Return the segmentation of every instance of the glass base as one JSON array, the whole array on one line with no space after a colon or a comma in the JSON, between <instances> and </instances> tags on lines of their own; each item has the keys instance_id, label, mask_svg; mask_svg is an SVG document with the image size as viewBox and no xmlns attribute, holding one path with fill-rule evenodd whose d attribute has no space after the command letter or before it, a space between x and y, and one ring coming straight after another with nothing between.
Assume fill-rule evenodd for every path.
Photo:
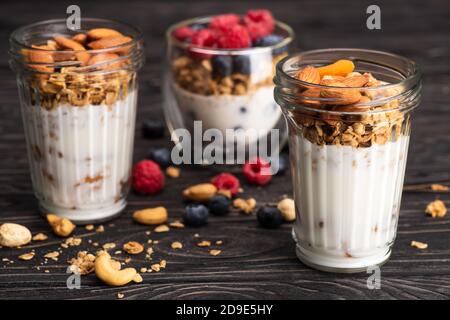
<instances>
[{"instance_id":1,"label":"glass base","mask_svg":"<svg viewBox=\"0 0 450 320\"><path fill-rule=\"evenodd\" d=\"M99 223L107 221L121 214L121 213L126 206L127 202L123 199L110 206L99 209L71 209L63 208L53 205L42 202L39 203L40 212L44 216L49 213L54 213L61 217L66 218L70 220L74 223L78 225L88 224L93 223Z\"/></svg>"},{"instance_id":2,"label":"glass base","mask_svg":"<svg viewBox=\"0 0 450 320\"><path fill-rule=\"evenodd\" d=\"M389 258L391 254L391 248L387 247L385 250L380 250L380 252L374 255L361 258L354 257L344 258L339 258L327 255L319 254L301 246L297 241L293 229L292 231L293 237L296 243L296 254L301 262L310 267L324 272L343 273L354 273L367 272L368 268L370 267L383 265Z\"/></svg>"}]
</instances>

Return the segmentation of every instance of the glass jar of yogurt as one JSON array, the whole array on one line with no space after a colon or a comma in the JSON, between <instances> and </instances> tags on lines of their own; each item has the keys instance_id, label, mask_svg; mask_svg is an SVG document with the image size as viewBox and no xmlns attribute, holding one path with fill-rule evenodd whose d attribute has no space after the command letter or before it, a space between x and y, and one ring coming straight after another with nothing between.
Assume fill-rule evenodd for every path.
<instances>
[{"instance_id":1,"label":"glass jar of yogurt","mask_svg":"<svg viewBox=\"0 0 450 320\"><path fill-rule=\"evenodd\" d=\"M178 143L184 138L179 134L188 131L193 142L200 135L203 144L191 144L195 163L210 164L209 160L204 158L200 161L196 161L205 149L208 143L220 135L223 139L221 146L214 151L224 156L220 159L227 159L225 163L236 164L235 150L245 150L245 158L248 154L248 150L253 150L273 139L278 139L270 152L275 155L286 141L287 133L286 126L279 107L273 97L275 67L276 63L286 56L294 37L292 29L283 23L274 20L272 33L260 39L252 39L247 48L223 48L214 41L221 38L220 31L211 29L214 19L224 16L232 16L242 21L247 18L231 14L198 18L180 22L167 30L167 63L164 76L164 113L174 142ZM177 35L178 30L192 30L192 39L207 39L202 42L184 38ZM243 161L242 155L237 155ZM277 137L272 135L276 131ZM208 34L209 30L214 36Z\"/></svg>"},{"instance_id":2,"label":"glass jar of yogurt","mask_svg":"<svg viewBox=\"0 0 450 320\"><path fill-rule=\"evenodd\" d=\"M389 258L396 234L410 132L411 111L419 104L421 93L421 75L415 63L401 56L376 51L355 49L324 49L297 54L284 58L277 66L275 98L281 107L288 123L290 154L297 219L293 231L297 254L300 260L313 268L334 272L356 272L365 271L367 267L382 264Z\"/></svg>"},{"instance_id":3,"label":"glass jar of yogurt","mask_svg":"<svg viewBox=\"0 0 450 320\"><path fill-rule=\"evenodd\" d=\"M137 98L137 73L144 61L142 38L140 31L126 24L100 19L81 19L82 29L75 32L66 28L66 19L45 21L25 26L13 32L10 38L10 63L16 74L34 192L39 201L42 213L53 213L79 223L89 223L103 221L121 212L125 205L130 182Z\"/></svg>"}]
</instances>

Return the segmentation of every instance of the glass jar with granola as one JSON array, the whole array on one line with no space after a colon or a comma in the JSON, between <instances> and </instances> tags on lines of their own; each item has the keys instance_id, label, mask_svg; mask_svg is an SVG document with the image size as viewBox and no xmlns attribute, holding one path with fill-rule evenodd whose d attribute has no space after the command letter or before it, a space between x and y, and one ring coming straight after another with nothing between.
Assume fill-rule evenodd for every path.
<instances>
[{"instance_id":1,"label":"glass jar with granola","mask_svg":"<svg viewBox=\"0 0 450 320\"><path fill-rule=\"evenodd\" d=\"M193 138L194 133L202 135L205 141L211 141L219 135L222 139L216 153L223 154L223 158L234 159L235 148L251 148L263 143L263 139L269 139L275 130L278 136L277 145L272 151L276 154L286 139L285 121L281 116L281 111L273 98L275 67L276 63L286 56L294 36L292 29L280 21L275 21L270 12L266 10L251 10L243 16L228 14L193 19L181 22L169 28L167 32L167 54L168 64L165 72L164 83L165 115L174 140L179 143L181 131L187 130ZM207 143L193 146L194 152L201 154ZM207 164L208 160L204 158L202 163Z\"/></svg>"},{"instance_id":2,"label":"glass jar with granola","mask_svg":"<svg viewBox=\"0 0 450 320\"><path fill-rule=\"evenodd\" d=\"M339 272L354 272L365 271L368 266L382 264L389 258L397 227L410 132L410 122L411 112L419 103L421 95L421 75L415 63L403 57L383 52L355 49L326 49L306 52L290 56L282 60L277 67L275 98L281 107L288 123L291 165L297 217L293 232L297 245L297 255L305 264L321 270Z\"/></svg>"},{"instance_id":3,"label":"glass jar with granola","mask_svg":"<svg viewBox=\"0 0 450 320\"><path fill-rule=\"evenodd\" d=\"M126 197L129 188L137 101L137 72L144 63L141 33L135 28L126 24L100 19L81 19L82 29L75 32L67 29L65 20L49 20L25 26L13 32L10 38L11 64L16 73L33 186L42 213L51 212L79 223L88 223L107 219L119 213L126 206Z\"/></svg>"}]
</instances>

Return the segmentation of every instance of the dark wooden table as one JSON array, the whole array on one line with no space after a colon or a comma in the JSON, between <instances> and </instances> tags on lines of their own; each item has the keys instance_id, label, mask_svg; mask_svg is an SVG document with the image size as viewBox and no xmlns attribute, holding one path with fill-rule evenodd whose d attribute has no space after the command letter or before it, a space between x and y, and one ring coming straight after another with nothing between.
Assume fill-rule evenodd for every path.
<instances>
[{"instance_id":1,"label":"dark wooden table","mask_svg":"<svg viewBox=\"0 0 450 320\"><path fill-rule=\"evenodd\" d=\"M225 217L211 217L209 227L197 229L187 228L148 236L144 233L150 229L133 223L130 215L135 209L159 205L165 206L173 218L180 216L184 208L180 193L183 188L194 183L206 181L215 174L215 170L183 167L181 179L168 179L164 192L157 196L141 197L131 194L125 214L113 221L114 227L105 224L105 233L90 232L79 226L74 234L84 239L81 246L64 250L58 262L51 262L37 270L45 253L58 249L61 239L53 237L45 221L40 218L32 191L14 76L7 63L8 36L15 27L39 20L64 17L68 1L13 2L0 4L0 84L2 88L0 99L0 222L14 222L26 225L33 233L44 232L51 236L47 241L34 243L22 249L0 249L0 258L11 258L15 263L0 262L0 299L36 298L41 299L114 299L119 291L128 299L200 299L209 298L312 299L450 299L450 215L442 219L433 219L425 216L424 209L428 202L438 197L450 205L450 193L421 192L413 185L433 183L450 183L450 7L448 0L381 1L382 31L368 31L365 25L367 2L322 0L292 1L205 1L201 2L171 1L109 1L104 4L94 1L80 3L83 15L123 20L138 25L145 34L147 62L140 76L141 87L134 159L142 159L151 146L170 146L169 138L151 141L142 139L139 130L143 119L161 117L161 62L164 58L164 31L172 23L194 16L233 11L242 12L253 7L269 7L276 16L291 25L297 33L297 45L301 50L330 47L359 47L391 51L405 55L417 61L422 66L424 85L422 106L415 112L406 177L398 234L390 261L382 267L381 290L369 290L366 286L367 274L345 275L327 274L307 268L296 259L289 224L277 230L266 230L258 227L254 216L244 216L234 212ZM67 290L66 261L82 249L96 252L88 240L102 244L113 241L119 246L130 240L145 242L149 238L160 241L154 247L154 260L167 259L167 268L160 273L145 273L143 283L117 288L105 286L93 275L82 277L81 290ZM245 195L255 197L260 203L275 201L281 196L292 192L290 175L275 178L269 187L257 188L244 185ZM209 255L207 249L196 246L195 232L200 234L200 240L222 240L222 254L214 257ZM19 261L16 256L32 248L36 250L37 255L33 261ZM138 268L151 265L140 254L129 263ZM427 250L418 250L409 246L411 239L429 243ZM183 250L174 251L170 247L171 241L183 242Z\"/></svg>"}]
</instances>

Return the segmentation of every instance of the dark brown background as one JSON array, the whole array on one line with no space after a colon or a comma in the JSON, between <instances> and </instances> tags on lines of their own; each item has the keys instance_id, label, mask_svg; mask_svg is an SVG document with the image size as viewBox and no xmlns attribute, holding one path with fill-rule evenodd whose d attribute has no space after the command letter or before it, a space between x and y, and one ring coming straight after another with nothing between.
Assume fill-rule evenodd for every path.
<instances>
[{"instance_id":1,"label":"dark brown background","mask_svg":"<svg viewBox=\"0 0 450 320\"><path fill-rule=\"evenodd\" d=\"M135 160L142 158L150 146L169 145L169 138L149 142L140 138L139 124L146 118L162 117L160 86L161 62L164 56L164 31L172 23L194 16L234 11L241 13L253 7L266 7L271 9L276 17L290 24L297 32L297 45L300 50L330 47L359 47L391 51L415 59L422 66L424 85L422 106L414 113L413 129L406 178L407 190L403 196L398 236L391 259L382 269L382 290L367 290L366 285L367 274L347 275L325 274L305 267L296 259L289 225L273 231L258 228L254 216L246 217L235 212L224 218L211 217L209 227L194 230L188 228L150 236L161 241L154 248L156 261L163 257L169 263L164 272L145 274L143 283L120 288L110 288L100 283L93 275L82 278L82 290L67 290L66 285L66 260L82 249L95 250L87 242L87 238L103 243L116 242L119 246L130 240L145 241L147 228L133 224L129 216L133 210L147 206L164 205L173 217L179 216L183 209L180 193L183 188L191 184L208 180L215 172L207 169L183 168L181 179L168 181L165 191L154 198L131 195L129 205L124 215L114 221L115 227L106 227L106 233L93 235L80 227L74 233L84 238L83 244L73 250L65 250L58 263L51 262L39 271L35 269L45 253L57 249L60 240L52 236L48 241L32 244L21 250L0 249L0 257L13 258L13 265L0 261L0 299L21 298L75 298L84 299L115 298L116 292L122 292L130 299L200 299L204 298L321 299L389 299L450 298L450 215L442 219L425 218L424 209L428 202L439 196L450 206L450 193L416 192L415 184L435 182L450 183L450 5L447 0L380 1L382 13L382 31L368 31L365 26L367 2L322 0L294 1L130 1L79 2L83 16L114 18L138 25L145 34L147 62L140 76L141 82ZM0 222L17 222L27 226L34 232L50 232L45 222L38 216L35 199L32 192L14 76L7 63L8 36L12 30L24 24L46 19L64 17L68 1L15 1L10 3L2 1L0 5L0 180ZM271 186L261 189L244 185L246 193L261 201L275 201L282 195L292 191L289 175L275 178ZM197 248L193 236L197 231L203 240L224 240L222 255L210 257L205 249ZM37 257L31 262L18 261L17 256L31 248L36 249ZM410 240L426 241L430 248L422 251L409 247ZM150 266L141 254L130 263L135 267ZM173 240L181 241L185 248L175 252L169 248Z\"/></svg>"}]
</instances>

